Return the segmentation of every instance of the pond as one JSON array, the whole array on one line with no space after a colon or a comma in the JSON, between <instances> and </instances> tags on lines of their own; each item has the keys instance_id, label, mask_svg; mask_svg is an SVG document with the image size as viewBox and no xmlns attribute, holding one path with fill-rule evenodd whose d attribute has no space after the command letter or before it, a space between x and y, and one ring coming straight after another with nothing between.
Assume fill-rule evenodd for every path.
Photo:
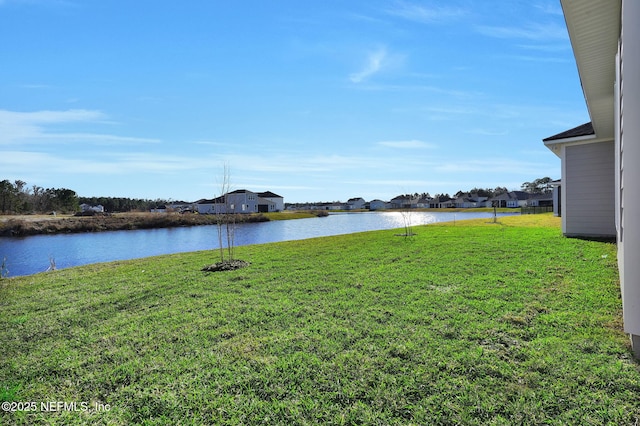
<instances>
[{"instance_id":1,"label":"pond","mask_svg":"<svg viewBox=\"0 0 640 426\"><path fill-rule=\"evenodd\" d=\"M145 257L173 253L217 249L218 245L217 230L215 226L189 227L73 234L43 235L20 238L0 238L0 264L4 261L3 276L15 276L28 275L46 271L53 261L57 269L94 263ZM235 246L303 239L376 230L404 228L404 220L402 212L367 212L363 213L332 213L327 217L239 224L235 233ZM475 213L411 212L409 218L413 226L439 222L493 217L493 213ZM499 213L498 216L510 215L510 213Z\"/></svg>"}]
</instances>

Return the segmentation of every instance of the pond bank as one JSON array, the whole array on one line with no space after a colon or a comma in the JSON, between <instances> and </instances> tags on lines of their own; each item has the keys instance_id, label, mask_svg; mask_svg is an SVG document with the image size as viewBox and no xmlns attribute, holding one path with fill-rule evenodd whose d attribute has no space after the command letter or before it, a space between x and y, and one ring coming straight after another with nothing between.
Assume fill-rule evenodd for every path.
<instances>
[{"instance_id":1,"label":"pond bank","mask_svg":"<svg viewBox=\"0 0 640 426\"><path fill-rule=\"evenodd\" d=\"M210 225L216 224L216 215L183 214L175 213L117 213L113 214L88 216L8 216L0 219L0 237L22 237L27 236L109 231L165 228ZM316 211L290 213L261 213L236 216L237 223L253 223L284 219L308 218L318 216Z\"/></svg>"}]
</instances>

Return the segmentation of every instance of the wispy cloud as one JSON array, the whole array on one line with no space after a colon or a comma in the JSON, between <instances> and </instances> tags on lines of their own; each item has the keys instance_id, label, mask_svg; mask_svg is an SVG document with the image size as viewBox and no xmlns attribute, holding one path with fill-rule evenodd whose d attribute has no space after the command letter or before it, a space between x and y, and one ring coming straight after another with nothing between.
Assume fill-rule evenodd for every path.
<instances>
[{"instance_id":1,"label":"wispy cloud","mask_svg":"<svg viewBox=\"0 0 640 426\"><path fill-rule=\"evenodd\" d=\"M387 147L399 149L431 149L437 146L434 144L418 140L406 140L404 141L382 141L377 143L377 145Z\"/></svg>"},{"instance_id":2,"label":"wispy cloud","mask_svg":"<svg viewBox=\"0 0 640 426\"><path fill-rule=\"evenodd\" d=\"M493 26L480 26L476 27L476 31L483 35L496 38L513 39L525 39L539 42L544 41L568 40L567 30L561 25L554 23L546 24L536 23L532 23L528 25L519 27Z\"/></svg>"},{"instance_id":3,"label":"wispy cloud","mask_svg":"<svg viewBox=\"0 0 640 426\"><path fill-rule=\"evenodd\" d=\"M78 142L85 142L102 144L143 143L154 143L161 142L157 139L144 138L97 133L52 131L52 127L69 126L76 124L85 124L89 123L102 125L111 123L106 115L100 111L77 109L62 111L50 111L20 112L4 110L0 110L0 145L6 145L19 142L22 144L27 143L36 143L44 141L61 143Z\"/></svg>"},{"instance_id":4,"label":"wispy cloud","mask_svg":"<svg viewBox=\"0 0 640 426\"><path fill-rule=\"evenodd\" d=\"M390 15L417 22L424 23L430 23L447 22L465 15L467 13L465 9L457 7L429 6L420 5L408 2L401 1L396 3L393 7L386 10L386 12Z\"/></svg>"},{"instance_id":5,"label":"wispy cloud","mask_svg":"<svg viewBox=\"0 0 640 426\"><path fill-rule=\"evenodd\" d=\"M563 12L559 2L555 1L550 3L548 2L543 2L534 4L533 6L542 12L546 14L557 16L563 16Z\"/></svg>"},{"instance_id":6,"label":"wispy cloud","mask_svg":"<svg viewBox=\"0 0 640 426\"><path fill-rule=\"evenodd\" d=\"M369 54L367 58L366 62L363 68L359 71L351 74L349 78L352 82L356 83L360 83L364 81L373 75L379 72L383 67L388 54L386 48L379 48L379 49Z\"/></svg>"}]
</instances>

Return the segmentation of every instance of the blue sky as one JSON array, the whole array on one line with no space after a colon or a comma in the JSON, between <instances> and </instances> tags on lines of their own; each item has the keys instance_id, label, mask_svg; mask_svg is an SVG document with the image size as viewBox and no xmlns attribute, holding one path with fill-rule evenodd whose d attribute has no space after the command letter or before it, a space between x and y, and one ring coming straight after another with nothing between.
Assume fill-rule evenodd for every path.
<instances>
[{"instance_id":1,"label":"blue sky","mask_svg":"<svg viewBox=\"0 0 640 426\"><path fill-rule=\"evenodd\" d=\"M228 164L232 188L277 192L288 202L345 200L352 197L388 199L407 192L451 193L478 187L519 189L523 182L546 176L560 178L560 160L542 145L541 139L589 121L559 0L407 0L249 0L128 1L120 0L0 0L0 151L0 179L24 180L30 185L72 189L82 196L115 196L193 201L219 195L224 166Z\"/></svg>"}]
</instances>

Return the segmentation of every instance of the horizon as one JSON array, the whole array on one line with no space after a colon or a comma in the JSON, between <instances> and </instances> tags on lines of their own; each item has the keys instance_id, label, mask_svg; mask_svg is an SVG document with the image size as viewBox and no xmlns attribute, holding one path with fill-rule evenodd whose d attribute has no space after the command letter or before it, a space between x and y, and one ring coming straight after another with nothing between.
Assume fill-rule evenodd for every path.
<instances>
[{"instance_id":1,"label":"horizon","mask_svg":"<svg viewBox=\"0 0 640 426\"><path fill-rule=\"evenodd\" d=\"M0 35L12 42L3 48L5 66L0 69L0 179L19 180L42 187L69 188L82 197L113 197L168 200L214 198L228 166L231 188L276 192L290 204L321 200L388 199L403 193L454 193L475 187L520 190L522 183L544 176L560 177L560 160L544 146L542 139L590 121L559 1L414 1L298 2L286 0L273 5L254 0L231 4L198 0L179 6L142 0L132 5L121 0L108 2L0 0Z\"/></svg>"}]
</instances>

